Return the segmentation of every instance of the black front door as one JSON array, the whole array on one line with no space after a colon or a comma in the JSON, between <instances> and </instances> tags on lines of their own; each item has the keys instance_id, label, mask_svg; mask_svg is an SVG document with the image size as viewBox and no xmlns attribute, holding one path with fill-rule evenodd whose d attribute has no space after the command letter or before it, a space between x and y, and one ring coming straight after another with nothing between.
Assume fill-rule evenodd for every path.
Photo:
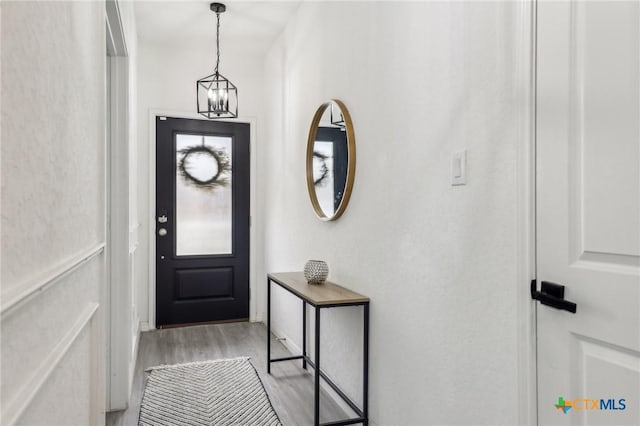
<instances>
[{"instance_id":1,"label":"black front door","mask_svg":"<svg viewBox=\"0 0 640 426\"><path fill-rule=\"evenodd\" d=\"M249 124L160 117L156 118L156 326L215 321L243 320L249 318L249 205L250 195Z\"/></svg>"}]
</instances>

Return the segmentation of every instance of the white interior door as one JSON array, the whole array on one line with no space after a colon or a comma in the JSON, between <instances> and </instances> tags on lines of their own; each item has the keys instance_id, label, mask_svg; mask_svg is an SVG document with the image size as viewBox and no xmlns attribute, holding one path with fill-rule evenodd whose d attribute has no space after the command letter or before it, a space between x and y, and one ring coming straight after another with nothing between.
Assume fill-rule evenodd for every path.
<instances>
[{"instance_id":1,"label":"white interior door","mask_svg":"<svg viewBox=\"0 0 640 426\"><path fill-rule=\"evenodd\" d=\"M538 417L540 425L640 425L640 1L616 2L572 1L568 2L539 2L537 20L537 263L538 291L542 280L565 285L565 299L577 304L576 314L537 303L538 356Z\"/></svg>"}]
</instances>

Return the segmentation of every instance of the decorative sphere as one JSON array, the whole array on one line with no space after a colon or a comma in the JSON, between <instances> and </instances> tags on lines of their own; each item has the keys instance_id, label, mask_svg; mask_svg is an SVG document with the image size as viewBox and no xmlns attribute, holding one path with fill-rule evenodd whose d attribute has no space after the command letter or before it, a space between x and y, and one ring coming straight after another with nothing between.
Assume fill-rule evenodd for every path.
<instances>
[{"instance_id":1,"label":"decorative sphere","mask_svg":"<svg viewBox=\"0 0 640 426\"><path fill-rule=\"evenodd\" d=\"M321 284L325 282L328 276L329 269L327 264L325 261L317 260L310 260L306 262L304 269L304 274L305 278L309 284Z\"/></svg>"}]
</instances>

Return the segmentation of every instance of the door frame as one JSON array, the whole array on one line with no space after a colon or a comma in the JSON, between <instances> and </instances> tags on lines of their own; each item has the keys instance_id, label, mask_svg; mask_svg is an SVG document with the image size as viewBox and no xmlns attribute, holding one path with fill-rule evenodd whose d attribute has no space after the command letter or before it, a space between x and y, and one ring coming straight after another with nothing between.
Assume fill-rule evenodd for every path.
<instances>
[{"instance_id":1,"label":"door frame","mask_svg":"<svg viewBox=\"0 0 640 426\"><path fill-rule=\"evenodd\" d=\"M132 307L133 299L131 287L133 281L130 275L130 256L131 250L129 186L132 174L129 155L131 115L130 100L130 89L133 84L130 77L131 55L127 45L127 39L118 1L108 0L105 4L105 33L110 81L106 82L107 90L110 90L109 118L105 124L106 134L105 169L105 280L106 366L105 383L106 411L124 410L128 405L133 382L133 368L137 355L138 332L137 317Z\"/></svg>"},{"instance_id":2,"label":"door frame","mask_svg":"<svg viewBox=\"0 0 640 426\"><path fill-rule=\"evenodd\" d=\"M530 281L536 278L536 218L535 214L536 202L536 28L537 0L519 0L514 6L516 32L514 61L515 71L515 89L517 129L516 154L516 178L517 200L516 212L517 250L516 300L517 320L517 342L518 424L537 426L537 344L536 304L531 300Z\"/></svg>"},{"instance_id":3,"label":"door frame","mask_svg":"<svg viewBox=\"0 0 640 426\"><path fill-rule=\"evenodd\" d=\"M148 318L149 329L156 329L156 214L155 210L156 204L156 118L160 116L208 121L197 113L174 111L159 109L149 109L149 168L149 201L147 215L149 222L148 232L149 256ZM221 121L241 123L246 123L250 125L250 211L251 223L249 231L250 256L249 263L249 322L257 322L257 255L256 251L257 235L254 218L256 217L257 197L256 189L257 181L257 159L255 153L256 128L257 118L252 116L242 116L235 119L221 119L215 121Z\"/></svg>"}]
</instances>

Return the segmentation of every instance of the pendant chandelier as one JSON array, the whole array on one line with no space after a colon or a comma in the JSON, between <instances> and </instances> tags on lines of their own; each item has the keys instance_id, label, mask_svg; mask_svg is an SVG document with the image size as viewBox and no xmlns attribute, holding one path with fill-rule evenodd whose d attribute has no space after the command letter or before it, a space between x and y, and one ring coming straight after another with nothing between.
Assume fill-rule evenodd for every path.
<instances>
[{"instance_id":1,"label":"pendant chandelier","mask_svg":"<svg viewBox=\"0 0 640 426\"><path fill-rule=\"evenodd\" d=\"M238 114L238 94L237 87L221 74L219 73L220 53L220 16L226 9L226 5L219 3L211 3L210 8L216 15L217 24L216 31L216 62L215 69L213 73L197 81L197 107L198 113L209 119L228 118L237 118Z\"/></svg>"}]
</instances>

